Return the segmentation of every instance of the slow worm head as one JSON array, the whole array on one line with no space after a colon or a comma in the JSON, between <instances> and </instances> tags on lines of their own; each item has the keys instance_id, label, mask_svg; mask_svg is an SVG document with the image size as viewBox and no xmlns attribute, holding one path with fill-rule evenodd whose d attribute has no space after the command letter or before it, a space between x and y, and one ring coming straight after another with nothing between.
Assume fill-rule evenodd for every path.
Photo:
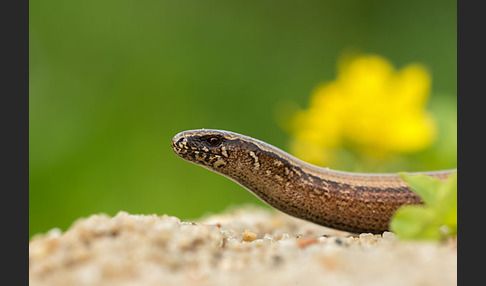
<instances>
[{"instance_id":1,"label":"slow worm head","mask_svg":"<svg viewBox=\"0 0 486 286\"><path fill-rule=\"evenodd\" d=\"M183 159L211 170L229 178L246 188L264 202L277 209L290 215L325 226L351 232L363 232L380 233L388 229L390 218L399 207L405 204L422 204L421 199L395 174L368 174L337 171L319 167L306 163L271 145L256 139L229 131L205 129L182 131L172 138L172 147L175 153ZM456 170L420 172L443 180Z\"/></svg>"}]
</instances>

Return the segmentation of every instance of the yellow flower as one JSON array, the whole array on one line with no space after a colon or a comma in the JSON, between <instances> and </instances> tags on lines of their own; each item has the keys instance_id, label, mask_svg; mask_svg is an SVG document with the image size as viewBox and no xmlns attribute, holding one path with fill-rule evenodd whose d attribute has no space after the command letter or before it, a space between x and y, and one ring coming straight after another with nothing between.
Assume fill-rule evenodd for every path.
<instances>
[{"instance_id":1,"label":"yellow flower","mask_svg":"<svg viewBox=\"0 0 486 286\"><path fill-rule=\"evenodd\" d=\"M398 71L384 58L374 55L368 55L339 61L337 79L333 82L322 84L313 92L308 109L297 112L291 120L291 131L294 138L290 150L298 157L316 164L326 165L332 161L337 149L348 149L365 156L376 157L386 157L393 154L410 153L424 149L432 144L436 134L436 125L434 119L425 108L429 96L431 79L427 70L419 64L411 64Z\"/></svg>"}]
</instances>

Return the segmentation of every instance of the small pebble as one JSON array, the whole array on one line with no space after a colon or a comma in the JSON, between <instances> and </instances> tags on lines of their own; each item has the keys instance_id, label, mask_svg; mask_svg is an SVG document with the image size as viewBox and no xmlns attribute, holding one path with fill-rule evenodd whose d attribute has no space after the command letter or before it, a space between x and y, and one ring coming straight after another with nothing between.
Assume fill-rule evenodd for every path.
<instances>
[{"instance_id":1,"label":"small pebble","mask_svg":"<svg viewBox=\"0 0 486 286\"><path fill-rule=\"evenodd\" d=\"M319 241L316 238L312 237L302 237L298 239L297 238L297 243L300 248L305 248L309 246L310 245L317 243Z\"/></svg>"},{"instance_id":2,"label":"small pebble","mask_svg":"<svg viewBox=\"0 0 486 286\"><path fill-rule=\"evenodd\" d=\"M370 233L361 233L359 236L360 241L364 243L373 243L374 241L374 235Z\"/></svg>"},{"instance_id":3,"label":"small pebble","mask_svg":"<svg viewBox=\"0 0 486 286\"><path fill-rule=\"evenodd\" d=\"M245 230L243 234L242 241L249 242L253 241L257 238L257 234L254 232L249 230Z\"/></svg>"},{"instance_id":4,"label":"small pebble","mask_svg":"<svg viewBox=\"0 0 486 286\"><path fill-rule=\"evenodd\" d=\"M383 239L385 240L392 241L396 240L396 235L394 233L385 231L382 235Z\"/></svg>"}]
</instances>

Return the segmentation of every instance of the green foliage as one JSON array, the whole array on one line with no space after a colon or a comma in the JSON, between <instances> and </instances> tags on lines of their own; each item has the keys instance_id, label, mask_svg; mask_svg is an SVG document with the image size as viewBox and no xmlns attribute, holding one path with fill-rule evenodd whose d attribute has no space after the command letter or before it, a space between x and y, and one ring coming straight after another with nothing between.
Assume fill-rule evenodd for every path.
<instances>
[{"instance_id":1,"label":"green foliage","mask_svg":"<svg viewBox=\"0 0 486 286\"><path fill-rule=\"evenodd\" d=\"M397 210L392 219L390 225L390 229L400 237L406 239L425 239L440 240L450 236L457 235L457 171L444 181L424 175L412 175L400 174L400 177L408 183L413 191L417 193L424 201L424 205L410 205L404 206Z\"/></svg>"}]
</instances>

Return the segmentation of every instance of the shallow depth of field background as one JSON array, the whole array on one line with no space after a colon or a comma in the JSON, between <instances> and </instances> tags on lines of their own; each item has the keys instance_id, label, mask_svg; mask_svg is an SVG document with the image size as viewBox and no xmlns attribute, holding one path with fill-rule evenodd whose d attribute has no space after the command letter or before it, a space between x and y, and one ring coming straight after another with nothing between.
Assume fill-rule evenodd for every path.
<instances>
[{"instance_id":1,"label":"shallow depth of field background","mask_svg":"<svg viewBox=\"0 0 486 286\"><path fill-rule=\"evenodd\" d=\"M387 58L397 69L414 62L424 63L432 75L432 88L429 106L440 117L455 120L456 74L456 1L328 1L201 1L193 0L181 1L153 0L93 1L32 0L30 4L30 112L29 225L30 235L58 227L65 231L75 219L97 213L115 214L121 210L137 214L168 214L188 219L224 210L229 206L245 203L263 204L254 196L235 183L221 176L177 158L170 148L171 138L179 131L198 128L226 129L256 137L288 151L290 135L277 124L281 102L293 102L304 109L314 88L320 83L335 80L337 59L348 51L377 54ZM449 151L443 160L428 165L440 168L455 168L456 161ZM455 146L454 137L441 144Z\"/></svg>"}]
</instances>

